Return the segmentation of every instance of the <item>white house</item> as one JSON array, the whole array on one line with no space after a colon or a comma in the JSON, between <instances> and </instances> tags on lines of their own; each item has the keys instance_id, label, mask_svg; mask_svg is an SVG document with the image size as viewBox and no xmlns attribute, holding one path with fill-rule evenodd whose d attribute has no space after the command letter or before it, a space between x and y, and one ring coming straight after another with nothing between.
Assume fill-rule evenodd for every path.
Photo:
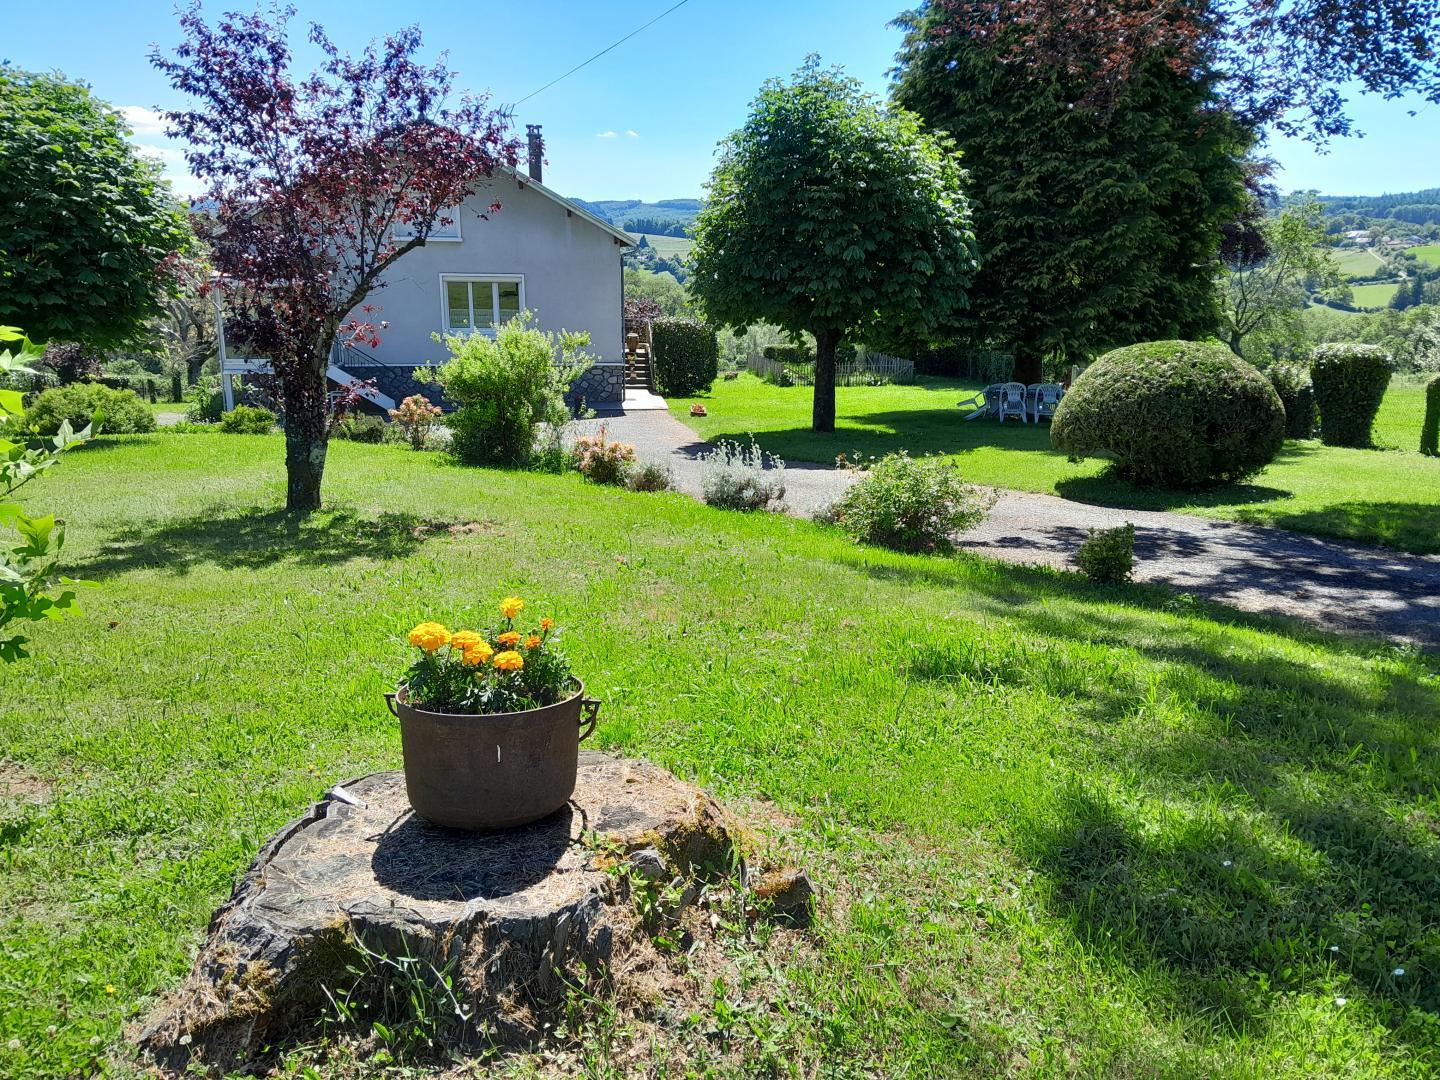
<instances>
[{"instance_id":1,"label":"white house","mask_svg":"<svg viewBox=\"0 0 1440 1080\"><path fill-rule=\"evenodd\" d=\"M429 235L425 244L401 257L384 276L386 284L368 297L375 310L358 318L383 325L379 347L336 347L330 370L332 381L374 380L378 392L366 396L379 408L390 408L408 394L422 392L434 399L439 391L412 379L413 369L442 363L448 353L431 335L460 332L493 333L496 325L527 309L533 311L540 329L588 331L595 365L574 388L593 406L616 405L625 398L622 253L633 242L627 234L542 185L542 147L538 126L530 125L528 172L504 170L450 215L454 223ZM228 409L233 403L233 376L264 370L265 362L227 355L223 332L220 339L222 380ZM489 206L498 200L502 209L489 214Z\"/></svg>"}]
</instances>

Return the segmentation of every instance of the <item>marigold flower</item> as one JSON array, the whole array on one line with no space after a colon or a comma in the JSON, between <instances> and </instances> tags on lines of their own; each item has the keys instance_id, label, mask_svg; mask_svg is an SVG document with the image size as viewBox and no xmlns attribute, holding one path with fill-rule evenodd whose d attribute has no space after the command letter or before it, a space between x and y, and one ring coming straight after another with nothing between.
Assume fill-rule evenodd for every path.
<instances>
[{"instance_id":1,"label":"marigold flower","mask_svg":"<svg viewBox=\"0 0 1440 1080\"><path fill-rule=\"evenodd\" d=\"M462 662L470 666L479 666L487 662L494 654L494 649L486 642L482 640L476 644L464 650L462 657Z\"/></svg>"},{"instance_id":2,"label":"marigold flower","mask_svg":"<svg viewBox=\"0 0 1440 1080\"><path fill-rule=\"evenodd\" d=\"M503 599L500 604L500 610L506 619L514 619L524 607L524 602L519 596L511 596Z\"/></svg>"},{"instance_id":3,"label":"marigold flower","mask_svg":"<svg viewBox=\"0 0 1440 1080\"><path fill-rule=\"evenodd\" d=\"M539 646L542 642L541 637L532 633L530 636L526 638L524 644L527 649L533 649Z\"/></svg>"},{"instance_id":4,"label":"marigold flower","mask_svg":"<svg viewBox=\"0 0 1440 1080\"><path fill-rule=\"evenodd\" d=\"M520 633L516 631L508 631L499 635L496 640L501 646L512 647L519 643L521 639Z\"/></svg>"},{"instance_id":5,"label":"marigold flower","mask_svg":"<svg viewBox=\"0 0 1440 1080\"><path fill-rule=\"evenodd\" d=\"M474 631L463 630L455 632L451 637L449 644L454 649L462 653L474 647L483 641L481 635Z\"/></svg>"},{"instance_id":6,"label":"marigold flower","mask_svg":"<svg viewBox=\"0 0 1440 1080\"><path fill-rule=\"evenodd\" d=\"M552 629L554 625L554 620L548 617L546 617L541 619L540 624L542 631L548 631Z\"/></svg>"},{"instance_id":7,"label":"marigold flower","mask_svg":"<svg viewBox=\"0 0 1440 1080\"><path fill-rule=\"evenodd\" d=\"M508 650L499 653L494 657L493 665L496 669L504 671L518 671L524 667L524 660L520 653Z\"/></svg>"},{"instance_id":8,"label":"marigold flower","mask_svg":"<svg viewBox=\"0 0 1440 1080\"><path fill-rule=\"evenodd\" d=\"M443 625L435 622L423 622L412 629L409 634L410 643L428 652L434 652L450 641L450 634Z\"/></svg>"}]
</instances>

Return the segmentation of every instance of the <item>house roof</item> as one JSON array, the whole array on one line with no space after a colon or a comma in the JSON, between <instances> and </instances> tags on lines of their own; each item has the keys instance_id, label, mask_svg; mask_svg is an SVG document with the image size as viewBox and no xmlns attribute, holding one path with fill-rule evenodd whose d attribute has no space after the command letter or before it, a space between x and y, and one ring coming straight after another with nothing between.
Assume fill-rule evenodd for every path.
<instances>
[{"instance_id":1,"label":"house roof","mask_svg":"<svg viewBox=\"0 0 1440 1080\"><path fill-rule=\"evenodd\" d=\"M622 230L554 191L520 170L507 167L504 171L511 173L522 189L529 187L563 207L569 213L582 218L609 234L625 246L633 246L636 242L634 238Z\"/></svg>"}]
</instances>

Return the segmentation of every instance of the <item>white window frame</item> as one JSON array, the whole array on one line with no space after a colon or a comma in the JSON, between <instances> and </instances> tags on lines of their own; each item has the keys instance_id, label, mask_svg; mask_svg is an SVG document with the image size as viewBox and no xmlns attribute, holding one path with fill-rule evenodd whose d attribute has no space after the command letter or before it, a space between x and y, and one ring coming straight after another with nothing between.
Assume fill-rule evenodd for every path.
<instances>
[{"instance_id":1,"label":"white window frame","mask_svg":"<svg viewBox=\"0 0 1440 1080\"><path fill-rule=\"evenodd\" d=\"M448 284L452 282L480 283L490 283L492 300L491 319L498 318L498 290L495 286L501 283L514 283L518 285L519 311L527 311L525 288L525 275L509 273L440 273L439 277L440 287L440 325L442 334L479 333L489 336L495 336L495 326L476 326L473 286L468 292L470 300L470 328L449 328Z\"/></svg>"},{"instance_id":2,"label":"white window frame","mask_svg":"<svg viewBox=\"0 0 1440 1080\"><path fill-rule=\"evenodd\" d=\"M453 218L454 235L436 235L432 233L426 239L426 243L458 243L463 242L462 221L462 206L443 208L438 216ZM396 240L406 241L412 239L416 233L409 226L397 226L391 231Z\"/></svg>"}]
</instances>

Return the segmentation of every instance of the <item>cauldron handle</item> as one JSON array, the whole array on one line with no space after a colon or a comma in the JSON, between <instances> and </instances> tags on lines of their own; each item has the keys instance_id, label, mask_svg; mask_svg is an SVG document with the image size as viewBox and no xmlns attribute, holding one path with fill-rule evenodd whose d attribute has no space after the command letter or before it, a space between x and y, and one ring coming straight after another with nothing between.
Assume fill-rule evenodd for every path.
<instances>
[{"instance_id":1,"label":"cauldron handle","mask_svg":"<svg viewBox=\"0 0 1440 1080\"><path fill-rule=\"evenodd\" d=\"M601 704L600 700L586 697L581 700L581 708L584 715L580 723L581 730L578 741L582 742L590 736L593 732L598 720L598 714Z\"/></svg>"},{"instance_id":2,"label":"cauldron handle","mask_svg":"<svg viewBox=\"0 0 1440 1080\"><path fill-rule=\"evenodd\" d=\"M395 702L396 698L396 693L388 692L383 695L386 701L387 707L394 717L398 718L398 713Z\"/></svg>"}]
</instances>

